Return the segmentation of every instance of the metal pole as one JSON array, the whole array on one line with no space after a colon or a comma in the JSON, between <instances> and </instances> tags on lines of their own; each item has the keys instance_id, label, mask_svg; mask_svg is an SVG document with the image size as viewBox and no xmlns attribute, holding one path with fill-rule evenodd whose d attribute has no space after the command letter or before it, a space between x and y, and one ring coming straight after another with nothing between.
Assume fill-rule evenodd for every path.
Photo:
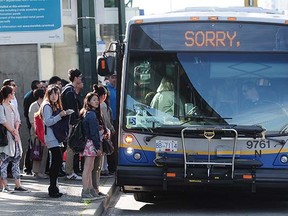
<instances>
[{"instance_id":1,"label":"metal pole","mask_svg":"<svg viewBox=\"0 0 288 216\"><path fill-rule=\"evenodd\" d=\"M94 83L98 83L98 76L96 70L96 52L97 54L96 45L96 30L95 19L94 4L94 0L77 0L78 16L78 44L79 66L79 70L83 73L84 77L84 88L82 92L84 96L88 92L92 91L92 87Z\"/></svg>"},{"instance_id":2,"label":"metal pole","mask_svg":"<svg viewBox=\"0 0 288 216\"><path fill-rule=\"evenodd\" d=\"M119 31L119 38L118 38L120 42L123 42L124 41L125 33L126 20L125 15L125 5L124 0L117 0L118 2L118 15Z\"/></svg>"}]
</instances>

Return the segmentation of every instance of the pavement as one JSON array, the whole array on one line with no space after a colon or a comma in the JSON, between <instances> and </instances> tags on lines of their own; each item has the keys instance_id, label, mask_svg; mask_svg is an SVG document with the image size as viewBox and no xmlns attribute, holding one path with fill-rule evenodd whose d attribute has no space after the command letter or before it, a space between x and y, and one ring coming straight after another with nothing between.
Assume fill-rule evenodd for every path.
<instances>
[{"instance_id":1,"label":"pavement","mask_svg":"<svg viewBox=\"0 0 288 216\"><path fill-rule=\"evenodd\" d=\"M115 177L101 177L100 182L100 191L108 195L106 198L89 202L81 202L82 181L76 180L67 180L65 177L59 178L59 186L60 190L63 194L63 196L59 198L50 198L48 194L49 179L41 179L28 175L24 175L21 179L22 185L30 191L29 193L18 192L10 193L0 192L0 215L2 216L43 215L47 216L54 215L79 215L84 216L97 215L102 215L108 205L111 198L118 188L115 185ZM13 179L8 179L8 185L12 188L14 188L14 183Z\"/></svg>"}]
</instances>

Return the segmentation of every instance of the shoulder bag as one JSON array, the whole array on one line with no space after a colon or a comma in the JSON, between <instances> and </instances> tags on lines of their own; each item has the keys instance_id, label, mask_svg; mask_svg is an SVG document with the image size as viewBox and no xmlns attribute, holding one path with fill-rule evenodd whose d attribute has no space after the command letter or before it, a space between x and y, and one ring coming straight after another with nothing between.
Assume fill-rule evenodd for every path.
<instances>
[{"instance_id":1,"label":"shoulder bag","mask_svg":"<svg viewBox=\"0 0 288 216\"><path fill-rule=\"evenodd\" d=\"M4 147L8 145L7 130L7 129L4 125L0 124L0 147ZM5 114L5 109L3 106L4 116Z\"/></svg>"}]
</instances>

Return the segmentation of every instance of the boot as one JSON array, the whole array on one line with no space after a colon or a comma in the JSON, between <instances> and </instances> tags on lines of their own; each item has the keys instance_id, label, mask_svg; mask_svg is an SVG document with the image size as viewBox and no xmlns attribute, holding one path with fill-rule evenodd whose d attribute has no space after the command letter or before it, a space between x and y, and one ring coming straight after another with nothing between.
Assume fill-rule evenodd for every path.
<instances>
[{"instance_id":1,"label":"boot","mask_svg":"<svg viewBox=\"0 0 288 216\"><path fill-rule=\"evenodd\" d=\"M50 187L48 188L49 196L52 198L58 198L62 196L63 194L59 192L59 188L57 187L48 186Z\"/></svg>"}]
</instances>

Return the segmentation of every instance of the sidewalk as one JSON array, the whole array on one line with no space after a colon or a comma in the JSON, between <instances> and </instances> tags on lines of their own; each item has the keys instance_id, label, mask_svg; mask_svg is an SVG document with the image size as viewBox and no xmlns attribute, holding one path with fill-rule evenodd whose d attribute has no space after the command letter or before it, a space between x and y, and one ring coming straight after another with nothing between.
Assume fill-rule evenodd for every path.
<instances>
[{"instance_id":1,"label":"sidewalk","mask_svg":"<svg viewBox=\"0 0 288 216\"><path fill-rule=\"evenodd\" d=\"M116 186L114 185L115 177L101 177L100 191L108 195L107 199L97 200L87 203L81 202L80 196L82 188L82 181L68 180L64 178L59 178L59 184L60 192L62 192L63 196L59 198L49 198L48 193L49 179L39 179L32 176L24 175L21 180L23 186L31 191L30 193L8 193L0 192L0 216L8 216L37 215L76 215L101 215L104 210L104 207L116 190ZM14 182L12 178L8 180L10 188L14 188Z\"/></svg>"}]
</instances>

